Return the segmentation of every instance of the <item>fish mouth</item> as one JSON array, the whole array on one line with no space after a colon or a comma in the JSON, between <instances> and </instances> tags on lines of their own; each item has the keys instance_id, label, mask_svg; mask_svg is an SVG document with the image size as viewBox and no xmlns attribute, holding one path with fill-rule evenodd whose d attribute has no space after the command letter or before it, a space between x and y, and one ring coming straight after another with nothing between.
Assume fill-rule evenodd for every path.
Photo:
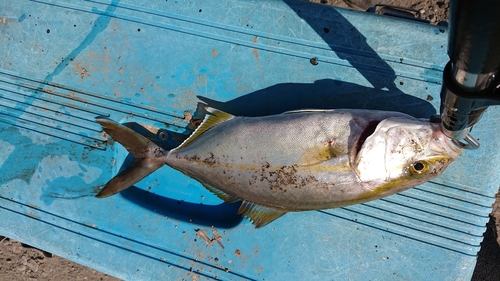
<instances>
[{"instance_id":1,"label":"fish mouth","mask_svg":"<svg viewBox=\"0 0 500 281\"><path fill-rule=\"evenodd\" d=\"M368 137L372 135L376 130L377 127L381 121L377 120L378 121L370 121L363 130L360 134L356 141L354 143L350 153L350 162L353 166L360 150Z\"/></svg>"}]
</instances>

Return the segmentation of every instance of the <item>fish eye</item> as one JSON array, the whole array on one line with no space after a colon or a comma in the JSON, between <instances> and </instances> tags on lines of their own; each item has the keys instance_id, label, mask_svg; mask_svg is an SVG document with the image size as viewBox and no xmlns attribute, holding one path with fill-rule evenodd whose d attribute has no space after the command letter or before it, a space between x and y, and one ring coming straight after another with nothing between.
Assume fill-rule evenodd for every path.
<instances>
[{"instance_id":1,"label":"fish eye","mask_svg":"<svg viewBox=\"0 0 500 281\"><path fill-rule=\"evenodd\" d=\"M409 170L409 172L413 175L419 175L426 174L429 169L429 166L426 160L420 160L410 165Z\"/></svg>"},{"instance_id":2,"label":"fish eye","mask_svg":"<svg viewBox=\"0 0 500 281\"><path fill-rule=\"evenodd\" d=\"M423 164L420 162L415 162L413 166L416 171L422 171L424 168L424 164Z\"/></svg>"}]
</instances>

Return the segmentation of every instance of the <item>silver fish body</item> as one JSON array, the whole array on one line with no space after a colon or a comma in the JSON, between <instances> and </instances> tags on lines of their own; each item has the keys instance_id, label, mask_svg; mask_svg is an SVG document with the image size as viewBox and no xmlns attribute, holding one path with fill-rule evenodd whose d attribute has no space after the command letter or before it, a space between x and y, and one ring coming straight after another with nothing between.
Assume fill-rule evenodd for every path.
<instances>
[{"instance_id":1,"label":"silver fish body","mask_svg":"<svg viewBox=\"0 0 500 281\"><path fill-rule=\"evenodd\" d=\"M136 158L130 168L110 181L98 196L103 198L126 188L165 164L184 173L197 180L227 202L244 201L239 212L251 218L258 228L288 212L325 209L369 201L402 191L438 176L462 152L440 132L438 125L397 112L343 109L331 110L306 110L261 117L237 117L209 107L210 112L197 130L180 146L170 151L165 151L144 137L121 125L106 119L97 120L114 139L123 144Z\"/></svg>"}]
</instances>

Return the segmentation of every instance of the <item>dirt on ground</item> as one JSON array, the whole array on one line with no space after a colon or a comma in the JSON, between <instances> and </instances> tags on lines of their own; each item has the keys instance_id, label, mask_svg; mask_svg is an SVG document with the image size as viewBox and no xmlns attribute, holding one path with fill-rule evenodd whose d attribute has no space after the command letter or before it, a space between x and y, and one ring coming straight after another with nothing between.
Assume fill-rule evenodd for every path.
<instances>
[{"instance_id":1,"label":"dirt on ground","mask_svg":"<svg viewBox=\"0 0 500 281\"><path fill-rule=\"evenodd\" d=\"M37 249L5 237L0 237L0 281L8 280L15 281L51 281L70 280L111 281L120 280L113 277L54 255L50 253Z\"/></svg>"},{"instance_id":2,"label":"dirt on ground","mask_svg":"<svg viewBox=\"0 0 500 281\"><path fill-rule=\"evenodd\" d=\"M10 280L14 281L35 280L45 281L54 280L65 280L114 281L118 279L43 251L4 237L0 237L0 280ZM421 18L429 20L431 24L436 24L442 21L447 21L449 8L449 0L442 1L418 0L316 0L311 1L315 2L347 8L359 10L365 10L378 4L383 4L415 9L419 13ZM495 229L500 229L500 220L496 221L496 226L493 217L488 228L487 238L491 238L483 245L482 252L486 251L490 248L494 248L494 258L498 260L498 245L494 241L497 237ZM491 268L498 268L499 262L490 258L491 254L482 255L481 251L478 260L478 264L484 263ZM473 280L484 280L483 276L491 276L488 271L489 269L479 270L479 276L475 271ZM494 204L493 215L500 214L500 201L497 197L497 203ZM500 215L496 215L495 217L500 218ZM484 249L486 244L488 249Z\"/></svg>"},{"instance_id":3,"label":"dirt on ground","mask_svg":"<svg viewBox=\"0 0 500 281\"><path fill-rule=\"evenodd\" d=\"M447 21L448 17L449 5L450 0L440 1L432 0L311 0L309 1L314 2L342 7L357 10L361 10L365 11L370 7L374 7L378 4L389 5L402 8L409 8L420 12L420 18L429 20L431 24L436 24L441 21ZM404 10L402 9L394 8L397 10Z\"/></svg>"}]
</instances>

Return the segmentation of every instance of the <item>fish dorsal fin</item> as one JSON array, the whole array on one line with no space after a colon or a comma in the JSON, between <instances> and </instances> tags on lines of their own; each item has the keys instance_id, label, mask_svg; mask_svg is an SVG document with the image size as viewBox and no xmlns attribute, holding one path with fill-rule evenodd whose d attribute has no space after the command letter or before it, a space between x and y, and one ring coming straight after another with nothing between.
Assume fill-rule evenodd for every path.
<instances>
[{"instance_id":1,"label":"fish dorsal fin","mask_svg":"<svg viewBox=\"0 0 500 281\"><path fill-rule=\"evenodd\" d=\"M320 144L312 147L306 150L306 151L302 156L298 164L301 166L308 166L318 164L336 157L346 152L340 148L330 143L326 143L324 144Z\"/></svg>"},{"instance_id":2,"label":"fish dorsal fin","mask_svg":"<svg viewBox=\"0 0 500 281\"><path fill-rule=\"evenodd\" d=\"M195 139L208 130L214 126L225 121L232 119L234 116L230 114L211 107L204 107L210 114L206 114L204 120L194 132L183 142L177 147L171 150L172 151L178 150L185 147Z\"/></svg>"},{"instance_id":3,"label":"fish dorsal fin","mask_svg":"<svg viewBox=\"0 0 500 281\"><path fill-rule=\"evenodd\" d=\"M238 210L238 214L240 214L249 217L252 221L256 228L260 228L266 225L284 215L286 211L279 210L270 208L255 204L250 202L244 201Z\"/></svg>"},{"instance_id":4,"label":"fish dorsal fin","mask_svg":"<svg viewBox=\"0 0 500 281\"><path fill-rule=\"evenodd\" d=\"M283 114L290 114L297 113L314 112L326 112L330 110L320 109L300 109L298 110L294 110L283 112Z\"/></svg>"},{"instance_id":5,"label":"fish dorsal fin","mask_svg":"<svg viewBox=\"0 0 500 281\"><path fill-rule=\"evenodd\" d=\"M213 193L218 197L228 203L234 203L240 201L240 199L231 195L228 194L208 184L204 182L201 182L203 186Z\"/></svg>"}]
</instances>

